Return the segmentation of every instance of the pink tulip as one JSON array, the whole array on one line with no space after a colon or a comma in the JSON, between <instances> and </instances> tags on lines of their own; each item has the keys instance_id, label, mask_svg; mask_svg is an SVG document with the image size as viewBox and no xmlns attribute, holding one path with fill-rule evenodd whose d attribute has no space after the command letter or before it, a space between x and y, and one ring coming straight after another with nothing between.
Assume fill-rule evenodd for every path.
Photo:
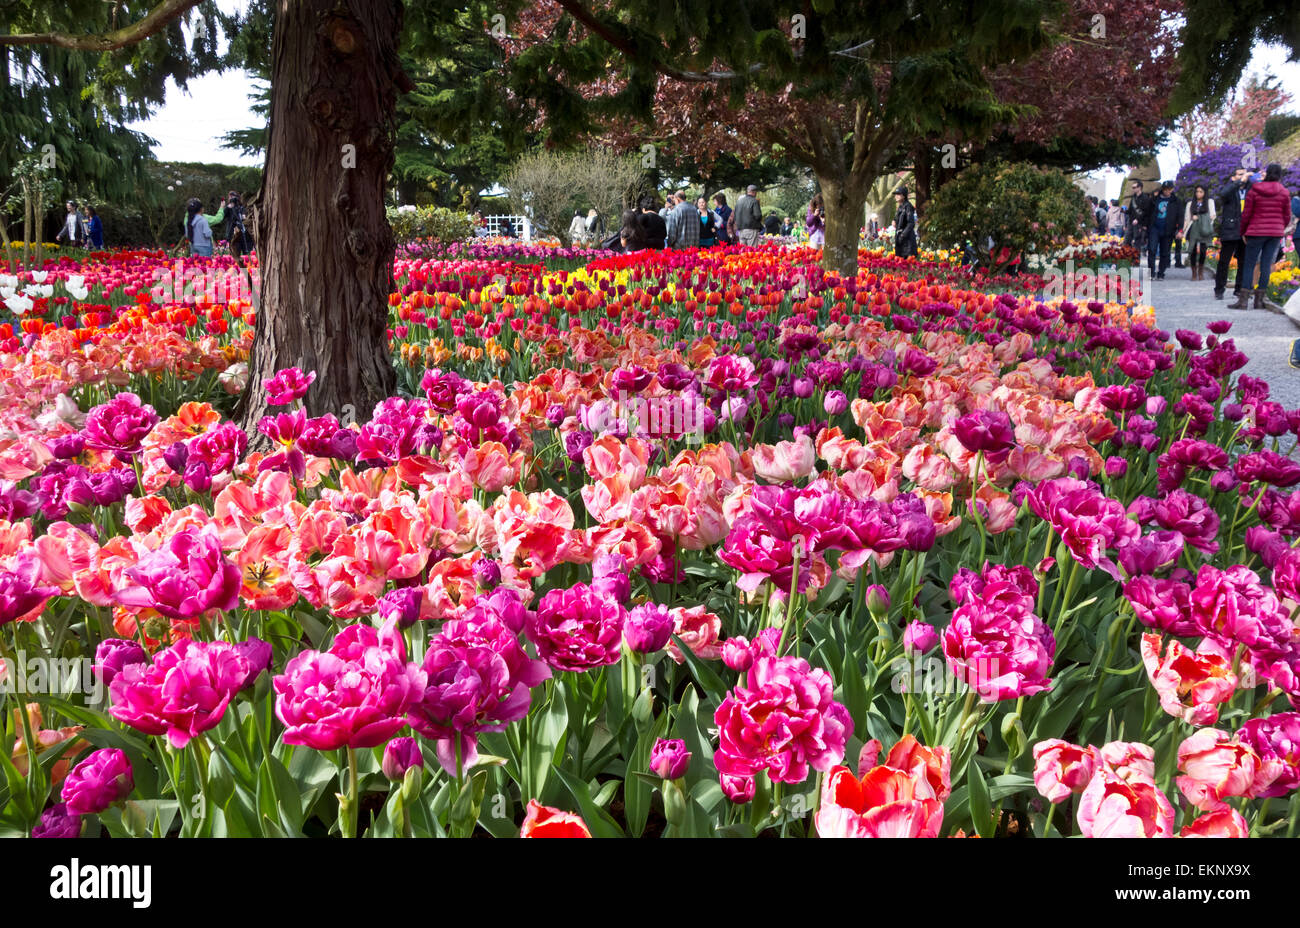
<instances>
[{"instance_id":1,"label":"pink tulip","mask_svg":"<svg viewBox=\"0 0 1300 928\"><path fill-rule=\"evenodd\" d=\"M1204 811L1216 811L1227 806L1222 800L1226 797L1250 795L1260 764L1259 758L1251 747L1238 741L1227 732L1205 727L1183 741L1178 748L1178 768L1187 774L1176 779L1178 787L1192 804Z\"/></svg>"},{"instance_id":2,"label":"pink tulip","mask_svg":"<svg viewBox=\"0 0 1300 928\"><path fill-rule=\"evenodd\" d=\"M1175 640L1170 640L1165 657L1161 657L1161 637L1155 634L1144 634L1141 643L1141 655L1149 677L1160 698L1161 707L1171 715L1197 726L1212 725L1218 720L1219 705L1230 700L1237 686L1237 676L1232 672L1230 659L1208 651L1194 652Z\"/></svg>"},{"instance_id":3,"label":"pink tulip","mask_svg":"<svg viewBox=\"0 0 1300 928\"><path fill-rule=\"evenodd\" d=\"M272 680L276 695L275 712L286 728L283 739L286 744L302 744L318 750L332 750L344 747L365 748L385 743L407 724L406 713L423 695L427 680L425 671L405 661L404 652L381 638L370 626L350 626L328 652L304 650L288 662L284 674ZM358 631L344 637L352 628Z\"/></svg>"},{"instance_id":4,"label":"pink tulip","mask_svg":"<svg viewBox=\"0 0 1300 928\"><path fill-rule=\"evenodd\" d=\"M759 444L753 448L752 458L755 475L773 483L790 483L800 480L813 472L816 460L816 453L812 439L804 433L792 441L782 441L774 445Z\"/></svg>"},{"instance_id":5,"label":"pink tulip","mask_svg":"<svg viewBox=\"0 0 1300 928\"><path fill-rule=\"evenodd\" d=\"M845 707L832 699L833 682L826 670L811 667L802 658L757 657L747 674L747 686L737 686L715 712L720 742L714 760L720 773L751 777L766 769L775 782L800 783L806 779L810 768L824 772L842 758L846 740L852 733L853 723Z\"/></svg>"},{"instance_id":6,"label":"pink tulip","mask_svg":"<svg viewBox=\"0 0 1300 928\"><path fill-rule=\"evenodd\" d=\"M128 663L116 673L109 688L112 704L108 713L134 728L151 735L165 735L174 747L183 748L195 737L219 723L231 701L248 680L254 669L239 646L223 642L199 642L182 638L173 646L157 654L153 663Z\"/></svg>"},{"instance_id":7,"label":"pink tulip","mask_svg":"<svg viewBox=\"0 0 1300 928\"><path fill-rule=\"evenodd\" d=\"M1222 809L1203 814L1180 830L1178 837L1183 838L1249 838L1249 826L1243 817L1235 810L1226 806Z\"/></svg>"},{"instance_id":8,"label":"pink tulip","mask_svg":"<svg viewBox=\"0 0 1300 928\"><path fill-rule=\"evenodd\" d=\"M1168 799L1152 781L1140 778L1126 781L1103 767L1098 769L1081 796L1078 805L1078 822L1081 834L1090 838L1121 837L1171 837L1174 825L1174 810Z\"/></svg>"},{"instance_id":9,"label":"pink tulip","mask_svg":"<svg viewBox=\"0 0 1300 928\"><path fill-rule=\"evenodd\" d=\"M1034 783L1039 793L1051 803L1060 803L1074 793L1082 793L1091 781L1097 768L1097 753L1091 746L1081 747L1060 739L1049 739L1034 745L1033 754L1035 760Z\"/></svg>"}]
</instances>

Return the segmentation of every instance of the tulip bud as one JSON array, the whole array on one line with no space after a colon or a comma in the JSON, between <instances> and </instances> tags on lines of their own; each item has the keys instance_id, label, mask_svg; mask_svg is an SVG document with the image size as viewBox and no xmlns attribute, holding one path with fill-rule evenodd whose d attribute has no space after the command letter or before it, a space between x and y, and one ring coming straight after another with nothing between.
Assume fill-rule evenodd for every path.
<instances>
[{"instance_id":1,"label":"tulip bud","mask_svg":"<svg viewBox=\"0 0 1300 928\"><path fill-rule=\"evenodd\" d=\"M1128 463L1124 458L1116 456L1111 456L1106 459L1105 464L1105 471L1108 477L1115 478L1123 477L1126 473L1128 468Z\"/></svg>"},{"instance_id":2,"label":"tulip bud","mask_svg":"<svg viewBox=\"0 0 1300 928\"><path fill-rule=\"evenodd\" d=\"M163 452L164 461L175 473L184 474L189 453L187 444L182 441L177 441L168 446Z\"/></svg>"},{"instance_id":3,"label":"tulip bud","mask_svg":"<svg viewBox=\"0 0 1300 928\"><path fill-rule=\"evenodd\" d=\"M413 737L397 737L385 744L381 766L384 775L391 781L395 782L404 780L407 770L414 767L423 768L423 757L419 747Z\"/></svg>"},{"instance_id":4,"label":"tulip bud","mask_svg":"<svg viewBox=\"0 0 1300 928\"><path fill-rule=\"evenodd\" d=\"M235 647L246 659L250 665L250 672L241 690L245 692L254 688L260 675L271 668L273 655L272 648L270 644L256 637L250 637L247 641L235 643Z\"/></svg>"},{"instance_id":5,"label":"tulip bud","mask_svg":"<svg viewBox=\"0 0 1300 928\"><path fill-rule=\"evenodd\" d=\"M847 396L843 391L837 390L831 390L825 396L823 405L826 413L831 416L843 414L848 408L849 404Z\"/></svg>"},{"instance_id":6,"label":"tulip bud","mask_svg":"<svg viewBox=\"0 0 1300 928\"><path fill-rule=\"evenodd\" d=\"M478 586L482 590L490 590L496 587L501 581L501 568L499 562L490 558L482 558L474 562L472 570Z\"/></svg>"},{"instance_id":7,"label":"tulip bud","mask_svg":"<svg viewBox=\"0 0 1300 928\"><path fill-rule=\"evenodd\" d=\"M424 594L423 587L404 587L386 593L377 601L377 612L384 622L395 620L400 628L408 628L418 621Z\"/></svg>"},{"instance_id":8,"label":"tulip bud","mask_svg":"<svg viewBox=\"0 0 1300 928\"><path fill-rule=\"evenodd\" d=\"M1216 473L1211 477L1210 484L1211 488L1218 492L1225 492L1230 491L1237 486L1237 480L1230 471L1224 470Z\"/></svg>"},{"instance_id":9,"label":"tulip bud","mask_svg":"<svg viewBox=\"0 0 1300 928\"><path fill-rule=\"evenodd\" d=\"M143 647L133 640L117 639L105 639L97 646L92 669L95 675L105 687L110 686L114 678L128 665L148 662L148 657Z\"/></svg>"},{"instance_id":10,"label":"tulip bud","mask_svg":"<svg viewBox=\"0 0 1300 928\"><path fill-rule=\"evenodd\" d=\"M722 646L722 659L725 665L732 670L743 673L752 666L754 658L753 650L748 640L742 636L737 636L726 640Z\"/></svg>"},{"instance_id":11,"label":"tulip bud","mask_svg":"<svg viewBox=\"0 0 1300 928\"><path fill-rule=\"evenodd\" d=\"M932 625L917 620L909 623L904 632L903 641L905 653L912 654L926 654L939 644L939 635Z\"/></svg>"},{"instance_id":12,"label":"tulip bud","mask_svg":"<svg viewBox=\"0 0 1300 928\"><path fill-rule=\"evenodd\" d=\"M750 802L754 797L756 790L755 778L736 775L720 774L720 785L724 794L728 800L735 804L742 804Z\"/></svg>"},{"instance_id":13,"label":"tulip bud","mask_svg":"<svg viewBox=\"0 0 1300 928\"><path fill-rule=\"evenodd\" d=\"M808 378L799 378L795 380L793 389L795 396L802 399L812 397L814 390L814 382Z\"/></svg>"},{"instance_id":14,"label":"tulip bud","mask_svg":"<svg viewBox=\"0 0 1300 928\"><path fill-rule=\"evenodd\" d=\"M624 640L631 651L638 653L652 653L660 651L667 645L674 627L674 620L665 604L646 603L632 609L629 613L624 625Z\"/></svg>"},{"instance_id":15,"label":"tulip bud","mask_svg":"<svg viewBox=\"0 0 1300 928\"><path fill-rule=\"evenodd\" d=\"M880 584L873 584L866 590L866 604L873 617L879 618L887 615L891 607L891 600L888 590Z\"/></svg>"},{"instance_id":16,"label":"tulip bud","mask_svg":"<svg viewBox=\"0 0 1300 928\"><path fill-rule=\"evenodd\" d=\"M659 739L652 748L649 765L651 772L665 780L677 780L686 774L693 753L686 750L684 741L679 739Z\"/></svg>"}]
</instances>

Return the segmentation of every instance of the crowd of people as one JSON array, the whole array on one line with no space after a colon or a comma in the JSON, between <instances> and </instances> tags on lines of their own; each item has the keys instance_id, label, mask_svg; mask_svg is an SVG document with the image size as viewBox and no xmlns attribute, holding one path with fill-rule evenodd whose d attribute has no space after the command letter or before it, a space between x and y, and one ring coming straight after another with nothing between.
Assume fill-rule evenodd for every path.
<instances>
[{"instance_id":1,"label":"crowd of people","mask_svg":"<svg viewBox=\"0 0 1300 928\"><path fill-rule=\"evenodd\" d=\"M764 211L756 185L749 185L732 208L723 192L715 194L711 202L704 196L692 199L684 188L668 195L662 205L654 195L643 196L635 208L625 210L621 217L618 231L600 243L603 248L625 252L645 250L688 249L734 244L757 247L765 236L794 237L797 231L793 217L780 217L775 211ZM895 254L913 257L918 252L917 216L905 186L895 189L896 211ZM802 232L809 245L820 247L826 244L826 214L822 194L815 194L804 216ZM569 231L573 240L584 231L590 232L591 215L584 221L578 210ZM869 233L873 238L881 232L877 224Z\"/></svg>"},{"instance_id":2,"label":"crowd of people","mask_svg":"<svg viewBox=\"0 0 1300 928\"><path fill-rule=\"evenodd\" d=\"M1175 182L1165 180L1155 193L1147 193L1141 180L1132 179L1126 205L1112 199L1104 211L1099 200L1091 197L1100 232L1103 228L1146 255L1148 270L1155 280L1163 280L1170 266L1189 268L1192 281L1207 280L1205 263L1216 236L1220 242L1214 276L1214 298L1224 299L1228 276L1235 261L1236 271L1231 309L1247 309L1253 297L1253 308L1262 310L1269 277L1285 238L1290 236L1300 250L1300 189L1289 192L1282 183L1282 165L1270 163L1262 173L1241 166L1217 192L1202 184L1196 185L1186 202L1174 192ZM1187 264L1181 260L1184 241L1187 249Z\"/></svg>"},{"instance_id":3,"label":"crowd of people","mask_svg":"<svg viewBox=\"0 0 1300 928\"><path fill-rule=\"evenodd\" d=\"M684 188L668 195L662 205L654 195L643 196L635 209L624 210L618 231L601 243L604 247L625 252L644 250L687 249L733 244L757 246L764 235L789 235L794 228L788 219L784 221L774 212L763 213L756 186L750 185L732 208L723 192L715 193L711 202L704 196L692 199Z\"/></svg>"}]
</instances>

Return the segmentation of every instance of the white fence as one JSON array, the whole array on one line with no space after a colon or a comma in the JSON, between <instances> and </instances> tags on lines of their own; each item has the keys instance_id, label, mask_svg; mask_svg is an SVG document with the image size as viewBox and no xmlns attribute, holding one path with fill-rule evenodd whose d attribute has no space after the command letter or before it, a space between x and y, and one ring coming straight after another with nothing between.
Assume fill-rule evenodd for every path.
<instances>
[{"instance_id":1,"label":"white fence","mask_svg":"<svg viewBox=\"0 0 1300 928\"><path fill-rule=\"evenodd\" d=\"M506 234L503 230L508 220L513 230L514 237L525 242L530 242L532 238L532 224L526 216L499 214L484 217L486 225L486 231L479 231L482 236L498 236Z\"/></svg>"}]
</instances>

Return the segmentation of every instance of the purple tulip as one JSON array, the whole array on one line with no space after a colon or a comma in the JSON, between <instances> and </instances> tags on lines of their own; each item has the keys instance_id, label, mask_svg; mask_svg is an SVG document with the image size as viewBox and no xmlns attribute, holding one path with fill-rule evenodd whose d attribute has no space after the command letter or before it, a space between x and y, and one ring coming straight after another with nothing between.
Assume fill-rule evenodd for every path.
<instances>
[{"instance_id":1,"label":"purple tulip","mask_svg":"<svg viewBox=\"0 0 1300 928\"><path fill-rule=\"evenodd\" d=\"M938 644L940 639L938 633L932 625L918 620L914 620L908 624L904 632L903 643L905 652L909 654L919 654L923 655L934 649Z\"/></svg>"},{"instance_id":2,"label":"purple tulip","mask_svg":"<svg viewBox=\"0 0 1300 928\"><path fill-rule=\"evenodd\" d=\"M31 837L41 839L53 839L76 838L80 837L82 826L82 820L80 815L69 812L67 803L59 802L43 812L40 821L34 828Z\"/></svg>"},{"instance_id":3,"label":"purple tulip","mask_svg":"<svg viewBox=\"0 0 1300 928\"><path fill-rule=\"evenodd\" d=\"M132 769L126 754L120 749L99 749L90 754L69 773L63 784L61 797L67 804L67 811L74 815L97 814L126 797L134 787Z\"/></svg>"},{"instance_id":4,"label":"purple tulip","mask_svg":"<svg viewBox=\"0 0 1300 928\"><path fill-rule=\"evenodd\" d=\"M381 766L382 771L388 779L395 782L403 780L408 769L415 768L423 768L423 757L417 742L413 737L397 737L385 744Z\"/></svg>"},{"instance_id":5,"label":"purple tulip","mask_svg":"<svg viewBox=\"0 0 1300 928\"><path fill-rule=\"evenodd\" d=\"M658 739L651 751L649 766L651 772L665 780L677 780L686 774L693 753L686 750L685 742L680 739Z\"/></svg>"},{"instance_id":6,"label":"purple tulip","mask_svg":"<svg viewBox=\"0 0 1300 928\"><path fill-rule=\"evenodd\" d=\"M670 639L674 626L674 620L665 604L648 602L631 609L623 630L625 642L630 650L637 653L654 653L663 649Z\"/></svg>"},{"instance_id":7,"label":"purple tulip","mask_svg":"<svg viewBox=\"0 0 1300 928\"><path fill-rule=\"evenodd\" d=\"M953 433L965 449L973 453L982 452L987 460L993 463L999 463L1008 457L1011 449L1015 446L1015 431L1009 416L1001 410L979 410L957 418L953 426Z\"/></svg>"},{"instance_id":8,"label":"purple tulip","mask_svg":"<svg viewBox=\"0 0 1300 928\"><path fill-rule=\"evenodd\" d=\"M114 395L108 402L95 407L88 412L83 432L87 446L127 456L140 452L143 439L150 433L160 419L153 407L142 403L136 393L124 392Z\"/></svg>"},{"instance_id":9,"label":"purple tulip","mask_svg":"<svg viewBox=\"0 0 1300 928\"><path fill-rule=\"evenodd\" d=\"M97 646L92 669L96 677L101 680L104 686L110 686L114 678L127 666L134 664L148 664L148 655L140 644L133 640L109 638L102 641Z\"/></svg>"}]
</instances>

